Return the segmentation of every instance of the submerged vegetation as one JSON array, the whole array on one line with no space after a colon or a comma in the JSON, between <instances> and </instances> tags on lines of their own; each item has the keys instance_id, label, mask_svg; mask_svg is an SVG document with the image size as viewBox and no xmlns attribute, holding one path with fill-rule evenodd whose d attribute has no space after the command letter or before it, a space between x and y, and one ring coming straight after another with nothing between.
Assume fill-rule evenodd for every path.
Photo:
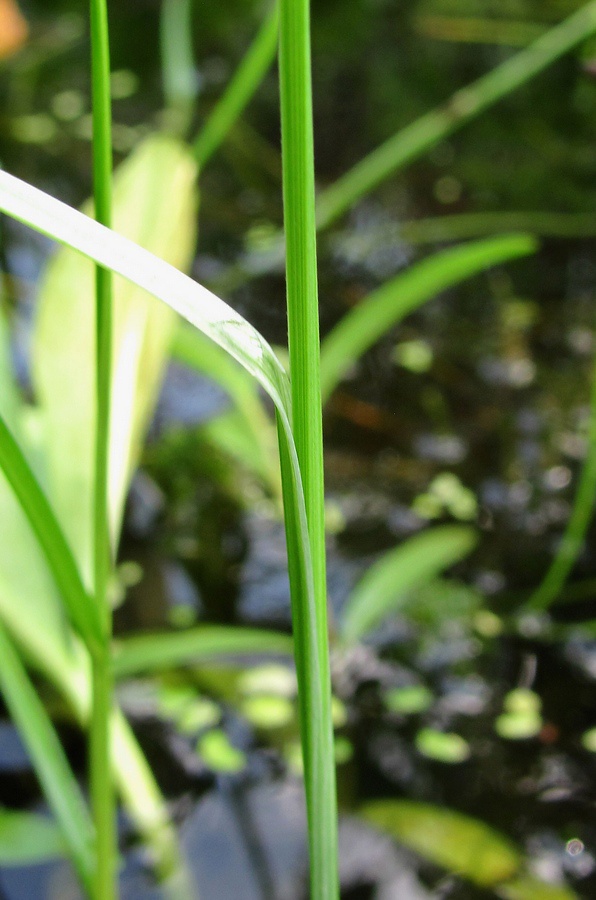
<instances>
[{"instance_id":1,"label":"submerged vegetation","mask_svg":"<svg viewBox=\"0 0 596 900\"><path fill-rule=\"evenodd\" d=\"M162 0L158 23L148 12L151 59L126 59L130 10L92 0L86 26L59 11L30 35L14 4L6 4L19 29L5 47L3 169L0 173L3 285L0 337L0 690L47 804L48 816L18 799L0 808L0 864L12 868L68 857L82 891L99 900L120 896L224 897L208 856L187 845L194 811L179 828L168 798L200 797L215 777L222 797L235 804L260 896L277 897L276 865L257 844L237 785L303 783L306 815L298 802L301 857L290 895L329 900L354 889L406 897L570 898L588 895L594 884L593 822L583 807L539 820L548 802L576 803L594 747L593 579L593 559L584 551L596 490L596 393L582 390L586 427L543 403L566 422L557 450L552 433L542 452L534 437L542 429L531 341L559 350L552 330L537 340L539 283L560 245L541 249L540 239L594 235L591 143L596 95L589 71L596 32L596 3L508 4L421 0L408 11L356 2L310 10L307 0L203 10L188 0ZM256 593L265 595L267 560L285 530L285 555L274 557L273 576L282 571L281 608L243 614L240 584L252 559L225 517L245 518L250 541L265 553ZM22 362L23 274L15 260L32 239L14 220L64 246L44 262ZM193 393L178 403L170 427L164 409L173 372L199 391L215 385L221 396L207 422L182 427ZM83 67L84 34L90 36L89 95L64 84L47 99L48 109L30 109L31 88L48 73L60 84L59 62ZM583 679L577 719L549 695L573 691L571 673L549 681L549 656L578 665ZM372 841L384 862L375 873L338 828L339 810L357 814L356 846ZM568 267L579 285L582 310L594 300L593 268L579 243ZM532 507L532 477L554 495L575 487L574 500ZM495 472L502 432L518 429L519 455ZM580 358L593 347L591 316L567 333ZM148 80L160 74L163 109L133 71L142 61ZM497 328L487 353L482 348L486 304L496 311ZM323 409L329 410L328 491L324 488ZM576 133L568 142L562 113L571 95ZM393 32L408 26L411 41L395 59ZM499 806L499 779L513 797L509 816ZM71 725L86 737L83 754L68 744ZM351 77L357 89L346 123L344 92ZM203 62L195 37L203 26L211 49ZM199 800L196 843L210 831ZM528 825L518 811L527 794L534 801ZM269 850L285 840L284 830L272 825ZM576 615L565 615L564 599L581 599ZM167 785L171 767L183 772L174 791ZM532 537L560 538L535 552ZM549 845L560 847L556 863L544 865ZM512 402L519 403L514 426L505 417ZM315 191L316 141L322 146ZM445 328L455 347L440 346Z\"/></svg>"}]
</instances>

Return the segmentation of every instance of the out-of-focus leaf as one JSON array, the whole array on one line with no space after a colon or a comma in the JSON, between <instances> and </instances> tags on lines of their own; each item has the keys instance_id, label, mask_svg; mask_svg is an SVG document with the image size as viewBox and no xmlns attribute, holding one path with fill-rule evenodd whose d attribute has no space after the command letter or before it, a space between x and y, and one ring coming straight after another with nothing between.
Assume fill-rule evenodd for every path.
<instances>
[{"instance_id":1,"label":"out-of-focus leaf","mask_svg":"<svg viewBox=\"0 0 596 900\"><path fill-rule=\"evenodd\" d=\"M66 855L66 848L61 834L53 820L34 813L0 809L0 866L27 865L46 861Z\"/></svg>"},{"instance_id":2,"label":"out-of-focus leaf","mask_svg":"<svg viewBox=\"0 0 596 900\"><path fill-rule=\"evenodd\" d=\"M466 740L458 734L440 731L430 728L425 728L420 730L416 736L415 743L417 750L429 759L448 764L456 764L466 761L470 756L470 748Z\"/></svg>"},{"instance_id":3,"label":"out-of-focus leaf","mask_svg":"<svg viewBox=\"0 0 596 900\"><path fill-rule=\"evenodd\" d=\"M227 735L223 730L214 729L205 733L199 740L197 744L197 751L211 769L222 774L237 774L245 768L247 761L245 754L231 744Z\"/></svg>"},{"instance_id":4,"label":"out-of-focus leaf","mask_svg":"<svg viewBox=\"0 0 596 900\"><path fill-rule=\"evenodd\" d=\"M196 663L224 656L255 654L291 655L293 644L291 638L285 634L262 630L220 626L204 626L179 632L166 632L133 637L117 642L114 653L114 670L116 677L123 677L148 671L154 671L170 667Z\"/></svg>"},{"instance_id":5,"label":"out-of-focus leaf","mask_svg":"<svg viewBox=\"0 0 596 900\"><path fill-rule=\"evenodd\" d=\"M347 370L380 338L407 315L444 290L492 266L535 252L538 246L534 237L523 234L510 234L444 250L408 269L377 289L341 319L339 323L321 343L321 387L323 402L327 400Z\"/></svg>"},{"instance_id":6,"label":"out-of-focus leaf","mask_svg":"<svg viewBox=\"0 0 596 900\"><path fill-rule=\"evenodd\" d=\"M43 410L48 456L48 482L52 502L85 577L90 582L92 543L93 454L95 421L95 366L94 265L72 250L62 249L51 261L42 285L33 345L33 379L37 396ZM110 520L114 541L118 536L126 490L156 398L177 320L173 311L129 282L117 277L114 282L114 306L112 400L110 427ZM196 210L196 166L187 147L169 137L153 136L142 143L116 172L114 187L114 228L181 269L189 265L194 246Z\"/></svg>"},{"instance_id":7,"label":"out-of-focus leaf","mask_svg":"<svg viewBox=\"0 0 596 900\"><path fill-rule=\"evenodd\" d=\"M469 527L445 525L430 529L411 538L379 559L367 572L354 589L344 608L341 632L344 642L354 642L380 623L385 616L401 607L408 593L431 581L441 572L467 555L475 545L477 538L475 531Z\"/></svg>"},{"instance_id":8,"label":"out-of-focus leaf","mask_svg":"<svg viewBox=\"0 0 596 900\"><path fill-rule=\"evenodd\" d=\"M545 883L529 876L521 876L497 887L495 893L506 900L578 900L578 895L570 888L563 885L554 885Z\"/></svg>"},{"instance_id":9,"label":"out-of-focus leaf","mask_svg":"<svg viewBox=\"0 0 596 900\"><path fill-rule=\"evenodd\" d=\"M483 887L494 887L515 875L522 863L522 856L510 840L481 821L451 810L427 804L403 800L388 800L370 803L361 808L362 815L369 821L427 859Z\"/></svg>"}]
</instances>

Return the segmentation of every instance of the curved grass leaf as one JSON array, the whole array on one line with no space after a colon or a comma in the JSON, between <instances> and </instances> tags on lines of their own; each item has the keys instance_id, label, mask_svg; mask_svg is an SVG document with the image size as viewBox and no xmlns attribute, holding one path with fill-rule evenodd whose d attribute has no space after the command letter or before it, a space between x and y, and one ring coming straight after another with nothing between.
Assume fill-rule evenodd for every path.
<instances>
[{"instance_id":1,"label":"curved grass leaf","mask_svg":"<svg viewBox=\"0 0 596 900\"><path fill-rule=\"evenodd\" d=\"M93 828L79 788L51 722L29 679L18 655L3 626L0 623L0 688L11 716L17 727L32 759L46 797L60 827L73 862L83 883L89 888L92 882L94 867Z\"/></svg>"},{"instance_id":2,"label":"curved grass leaf","mask_svg":"<svg viewBox=\"0 0 596 900\"><path fill-rule=\"evenodd\" d=\"M341 319L338 325L326 336L321 345L321 378L323 402L328 399L342 377L358 358L399 321L442 291L488 268L536 252L538 245L535 238L526 234L509 234L444 250L401 273L366 297L362 302Z\"/></svg>"},{"instance_id":3,"label":"curved grass leaf","mask_svg":"<svg viewBox=\"0 0 596 900\"><path fill-rule=\"evenodd\" d=\"M216 657L251 654L268 655L292 655L293 645L290 637L280 633L236 627L204 626L179 632L167 632L138 636L118 641L114 651L114 673L117 678L126 677L148 671L154 671L176 666L192 664Z\"/></svg>"},{"instance_id":4,"label":"curved grass leaf","mask_svg":"<svg viewBox=\"0 0 596 900\"><path fill-rule=\"evenodd\" d=\"M0 210L54 239L73 247L100 265L111 269L160 299L202 331L243 365L265 389L275 404L277 415L293 615L296 664L303 703L309 714L304 723L303 739L306 768L313 776L313 818L317 817L318 805L325 802L325 792L316 790L319 779L327 779L329 766L333 764L326 753L329 724L324 696L321 690L323 665L321 660L327 635L319 635L317 605L314 592L309 538L300 471L290 423L289 385L286 374L269 345L253 327L229 306L209 291L133 242L107 229L85 216L5 172L0 172Z\"/></svg>"},{"instance_id":5,"label":"curved grass leaf","mask_svg":"<svg viewBox=\"0 0 596 900\"><path fill-rule=\"evenodd\" d=\"M353 590L344 608L341 626L342 642L351 643L360 639L381 622L383 618L400 607L408 593L433 580L440 573L466 556L473 548L477 540L476 532L468 526L446 525L433 528L412 537L380 558L366 573Z\"/></svg>"},{"instance_id":6,"label":"curved grass leaf","mask_svg":"<svg viewBox=\"0 0 596 900\"><path fill-rule=\"evenodd\" d=\"M461 875L481 887L488 888L493 887L515 875L523 863L521 854L509 839L481 821L442 807L405 800L386 800L367 804L361 810L361 814L371 823L389 834L427 859L455 874Z\"/></svg>"}]
</instances>

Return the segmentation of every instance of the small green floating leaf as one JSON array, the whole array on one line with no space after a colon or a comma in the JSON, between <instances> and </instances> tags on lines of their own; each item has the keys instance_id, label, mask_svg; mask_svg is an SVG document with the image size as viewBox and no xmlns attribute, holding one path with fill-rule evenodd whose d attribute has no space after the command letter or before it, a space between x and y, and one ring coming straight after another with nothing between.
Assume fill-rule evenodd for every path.
<instances>
[{"instance_id":1,"label":"small green floating leaf","mask_svg":"<svg viewBox=\"0 0 596 900\"><path fill-rule=\"evenodd\" d=\"M596 727L587 730L582 736L581 741L583 748L590 752L596 753Z\"/></svg>"},{"instance_id":2,"label":"small green floating leaf","mask_svg":"<svg viewBox=\"0 0 596 900\"><path fill-rule=\"evenodd\" d=\"M457 812L432 805L403 800L395 801L370 802L361 809L362 815L373 824L420 854L424 858L468 879L481 887L492 887L512 877L521 866L522 860L520 852L506 837L480 821Z\"/></svg>"},{"instance_id":3,"label":"small green floating leaf","mask_svg":"<svg viewBox=\"0 0 596 900\"><path fill-rule=\"evenodd\" d=\"M403 715L407 715L414 714L426 711L432 704L434 698L432 693L425 685L409 685L409 686L393 688L385 692L383 697L386 708L391 712Z\"/></svg>"},{"instance_id":4,"label":"small green floating leaf","mask_svg":"<svg viewBox=\"0 0 596 900\"><path fill-rule=\"evenodd\" d=\"M181 713L176 721L176 727L181 733L191 735L205 728L210 727L218 723L221 717L221 711L218 705L214 702L206 698L196 697Z\"/></svg>"},{"instance_id":5,"label":"small green floating leaf","mask_svg":"<svg viewBox=\"0 0 596 900\"><path fill-rule=\"evenodd\" d=\"M542 727L542 720L539 714L532 712L527 713L504 713L497 718L495 722L495 730L500 737L507 740L524 740L532 738L539 734Z\"/></svg>"},{"instance_id":6,"label":"small green floating leaf","mask_svg":"<svg viewBox=\"0 0 596 900\"><path fill-rule=\"evenodd\" d=\"M539 714L542 703L539 695L527 688L517 688L507 693L504 699L503 705L506 712L516 714L528 714L532 713Z\"/></svg>"},{"instance_id":7,"label":"small green floating leaf","mask_svg":"<svg viewBox=\"0 0 596 900\"><path fill-rule=\"evenodd\" d=\"M396 345L393 354L393 358L396 363L414 373L419 374L427 372L433 364L433 353L432 348L428 342L423 340L411 340L402 342Z\"/></svg>"},{"instance_id":8,"label":"small green floating leaf","mask_svg":"<svg viewBox=\"0 0 596 900\"><path fill-rule=\"evenodd\" d=\"M504 713L497 718L495 724L495 730L500 737L509 740L523 740L533 738L540 732L543 723L540 712L541 706L541 699L536 693L526 688L516 688L506 695L503 702Z\"/></svg>"},{"instance_id":9,"label":"small green floating leaf","mask_svg":"<svg viewBox=\"0 0 596 900\"><path fill-rule=\"evenodd\" d=\"M470 756L470 748L468 742L458 734L443 732L429 728L425 728L420 730L416 736L415 743L416 747L421 754L436 761L451 764L456 764L466 761Z\"/></svg>"},{"instance_id":10,"label":"small green floating leaf","mask_svg":"<svg viewBox=\"0 0 596 900\"><path fill-rule=\"evenodd\" d=\"M242 705L241 710L243 714L251 723L254 727L262 729L280 729L291 723L294 717L294 706L286 697L275 695L256 695L246 698Z\"/></svg>"},{"instance_id":11,"label":"small green floating leaf","mask_svg":"<svg viewBox=\"0 0 596 900\"><path fill-rule=\"evenodd\" d=\"M204 734L197 743L197 751L207 766L216 772L223 774L237 774L245 768L247 763L246 755L240 750L231 744L227 735L223 730L213 729Z\"/></svg>"},{"instance_id":12,"label":"small green floating leaf","mask_svg":"<svg viewBox=\"0 0 596 900\"><path fill-rule=\"evenodd\" d=\"M263 693L290 698L296 696L297 684L295 672L287 666L272 663L248 669L241 675L238 684L239 690L246 695Z\"/></svg>"},{"instance_id":13,"label":"small green floating leaf","mask_svg":"<svg viewBox=\"0 0 596 900\"><path fill-rule=\"evenodd\" d=\"M344 736L336 736L334 742L334 756L336 765L342 765L348 762L352 759L354 752L354 747L350 740Z\"/></svg>"},{"instance_id":14,"label":"small green floating leaf","mask_svg":"<svg viewBox=\"0 0 596 900\"><path fill-rule=\"evenodd\" d=\"M499 886L496 893L505 900L578 900L577 894L569 888L563 885L554 885L545 883L529 876L520 876L520 877Z\"/></svg>"},{"instance_id":15,"label":"small green floating leaf","mask_svg":"<svg viewBox=\"0 0 596 900\"><path fill-rule=\"evenodd\" d=\"M58 827L52 820L33 813L0 809L0 866L28 865L43 862L66 855L66 847Z\"/></svg>"}]
</instances>

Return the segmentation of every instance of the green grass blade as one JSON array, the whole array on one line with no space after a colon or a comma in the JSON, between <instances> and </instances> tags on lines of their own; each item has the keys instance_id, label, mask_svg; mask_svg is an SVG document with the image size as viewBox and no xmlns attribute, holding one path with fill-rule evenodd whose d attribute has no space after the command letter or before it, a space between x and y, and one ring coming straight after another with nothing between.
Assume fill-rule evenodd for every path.
<instances>
[{"instance_id":1,"label":"green grass blade","mask_svg":"<svg viewBox=\"0 0 596 900\"><path fill-rule=\"evenodd\" d=\"M353 205L387 178L474 118L495 103L531 79L596 31L596 2L589 2L561 23L538 38L534 43L467 87L456 92L445 105L426 114L382 144L329 187L319 194L317 205L317 225L320 230L328 227Z\"/></svg>"},{"instance_id":2,"label":"green grass blade","mask_svg":"<svg viewBox=\"0 0 596 900\"><path fill-rule=\"evenodd\" d=\"M292 655L294 642L285 634L255 629L219 626L203 626L178 632L165 632L132 637L118 641L115 646L113 663L115 676L121 678L145 672L159 671L171 667L191 664L208 659L249 654L268 655Z\"/></svg>"},{"instance_id":3,"label":"green grass blade","mask_svg":"<svg viewBox=\"0 0 596 900\"><path fill-rule=\"evenodd\" d=\"M558 598L581 552L588 527L594 515L594 502L596 495L596 368L593 375L590 405L590 417L588 435L588 446L572 508L571 514L555 556L543 579L524 606L527 610L540 611L548 609Z\"/></svg>"},{"instance_id":4,"label":"green grass blade","mask_svg":"<svg viewBox=\"0 0 596 900\"><path fill-rule=\"evenodd\" d=\"M534 237L527 234L509 234L444 250L412 266L378 288L345 315L323 341L321 347L321 391L324 402L328 400L343 376L365 352L391 328L420 306L444 290L491 267L536 252L538 245Z\"/></svg>"},{"instance_id":5,"label":"green grass blade","mask_svg":"<svg viewBox=\"0 0 596 900\"><path fill-rule=\"evenodd\" d=\"M321 381L323 401L327 400L347 370L388 330L407 315L442 291L488 268L536 252L538 245L532 235L514 234L502 236L444 250L418 263L377 289L341 319L337 326L326 336L321 347Z\"/></svg>"},{"instance_id":6,"label":"green grass blade","mask_svg":"<svg viewBox=\"0 0 596 900\"><path fill-rule=\"evenodd\" d=\"M296 628L297 668L309 834L311 893L313 897L329 900L338 896L337 817L328 639L324 509L324 489L315 208L313 126L312 116L309 0L281 0L279 66L282 142L282 167L290 376L292 396L292 427L304 489L306 514L313 570L314 608L308 611L309 594L292 591L294 621L303 623L300 629ZM284 504L288 493L288 458L285 452L281 455ZM299 540L290 517L285 516L288 548ZM314 635L305 631L314 615ZM302 578L296 573L293 584L298 584ZM290 572L295 568L290 558Z\"/></svg>"},{"instance_id":7,"label":"green grass blade","mask_svg":"<svg viewBox=\"0 0 596 900\"><path fill-rule=\"evenodd\" d=\"M193 145L193 152L197 162L202 169L222 142L231 128L242 113L273 61L276 52L278 28L278 5L276 1L272 10L264 21L248 51L237 68L232 79L220 101L216 105Z\"/></svg>"},{"instance_id":8,"label":"green grass blade","mask_svg":"<svg viewBox=\"0 0 596 900\"><path fill-rule=\"evenodd\" d=\"M91 888L94 870L93 827L81 793L52 724L30 681L19 657L2 624L0 624L0 688L11 716L21 735L33 762L45 795L60 827L79 877L87 889Z\"/></svg>"},{"instance_id":9,"label":"green grass blade","mask_svg":"<svg viewBox=\"0 0 596 900\"><path fill-rule=\"evenodd\" d=\"M21 450L4 421L0 417L0 466L20 504L36 536L63 599L72 622L93 654L101 647L103 633L96 607L83 586L75 561L50 505Z\"/></svg>"},{"instance_id":10,"label":"green grass blade","mask_svg":"<svg viewBox=\"0 0 596 900\"><path fill-rule=\"evenodd\" d=\"M430 582L443 571L463 558L472 550L477 541L477 534L471 527L451 525L446 525L433 528L411 538L383 556L371 566L352 592L344 608L341 625L341 635L343 643L354 643L382 622L384 617L399 608L400 603L408 593Z\"/></svg>"}]
</instances>

